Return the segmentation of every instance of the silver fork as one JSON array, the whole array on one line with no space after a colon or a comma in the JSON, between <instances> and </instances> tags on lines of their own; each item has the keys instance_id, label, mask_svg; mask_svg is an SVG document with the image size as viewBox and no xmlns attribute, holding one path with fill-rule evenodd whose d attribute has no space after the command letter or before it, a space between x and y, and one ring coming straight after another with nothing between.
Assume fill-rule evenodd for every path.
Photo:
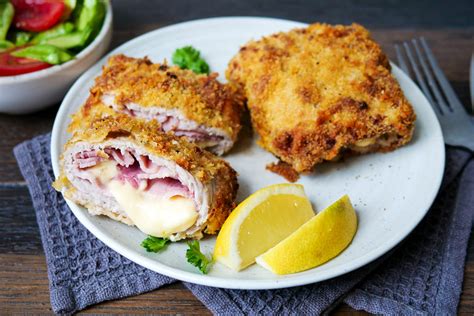
<instances>
[{"instance_id":1,"label":"silver fork","mask_svg":"<svg viewBox=\"0 0 474 316\"><path fill-rule=\"evenodd\" d=\"M413 39L409 42L404 42L402 46L395 44L395 48L400 68L401 67L410 77L409 64L414 72L416 81L432 106L437 116L442 128L445 143L452 146L462 147L474 152L474 124L439 66L434 56L425 39L422 37L419 39ZM408 64L404 55L408 56Z\"/></svg>"}]
</instances>

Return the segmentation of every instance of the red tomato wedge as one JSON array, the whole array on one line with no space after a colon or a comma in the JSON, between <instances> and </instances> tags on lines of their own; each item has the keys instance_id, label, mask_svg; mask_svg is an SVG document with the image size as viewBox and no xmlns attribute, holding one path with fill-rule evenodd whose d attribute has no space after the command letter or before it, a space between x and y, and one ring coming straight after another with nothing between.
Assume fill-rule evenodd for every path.
<instances>
[{"instance_id":1,"label":"red tomato wedge","mask_svg":"<svg viewBox=\"0 0 474 316\"><path fill-rule=\"evenodd\" d=\"M11 76L24 74L44 69L53 66L49 64L44 62L43 62L27 58L21 58L13 56L9 53L13 52L11 50L7 52L0 53L0 76Z\"/></svg>"},{"instance_id":2,"label":"red tomato wedge","mask_svg":"<svg viewBox=\"0 0 474 316\"><path fill-rule=\"evenodd\" d=\"M66 6L62 0L10 0L15 9L14 21L13 22L16 27L23 30L35 32L44 31L52 27L60 21Z\"/></svg>"}]
</instances>

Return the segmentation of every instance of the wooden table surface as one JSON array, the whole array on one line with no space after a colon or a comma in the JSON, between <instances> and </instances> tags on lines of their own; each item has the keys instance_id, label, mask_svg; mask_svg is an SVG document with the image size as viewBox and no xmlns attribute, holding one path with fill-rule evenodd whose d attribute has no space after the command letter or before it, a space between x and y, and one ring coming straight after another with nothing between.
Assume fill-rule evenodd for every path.
<instances>
[{"instance_id":1,"label":"wooden table surface","mask_svg":"<svg viewBox=\"0 0 474 316\"><path fill-rule=\"evenodd\" d=\"M389 56L394 59L394 43L423 35L429 42L442 67L464 104L468 105L470 101L468 84L469 62L474 49L474 6L471 0L454 2L408 1L390 1L382 7L381 1L277 1L270 3L262 0L220 1L154 1L146 0L136 1L114 0L114 35L112 48L134 37L154 29L181 21L214 16L247 15L280 17L308 22L319 21L334 23L349 23L355 21L368 26ZM15 145L36 135L50 131L58 106L54 106L42 112L21 116L0 115L0 273L0 314L23 313L45 314L52 313L49 301L48 281L45 259L29 193L12 154L12 150ZM133 297L102 303L86 309L83 313L207 314L211 313L186 289L178 283L152 292ZM474 314L474 238L471 234L466 264L463 291L459 306L459 313ZM337 314L360 314L343 304L331 313Z\"/></svg>"}]
</instances>

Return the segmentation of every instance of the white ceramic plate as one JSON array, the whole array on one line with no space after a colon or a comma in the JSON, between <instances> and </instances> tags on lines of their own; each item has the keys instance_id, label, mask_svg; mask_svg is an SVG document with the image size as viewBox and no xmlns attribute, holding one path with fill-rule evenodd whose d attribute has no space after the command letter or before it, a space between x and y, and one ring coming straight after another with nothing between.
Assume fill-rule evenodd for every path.
<instances>
[{"instance_id":1,"label":"white ceramic plate","mask_svg":"<svg viewBox=\"0 0 474 316\"><path fill-rule=\"evenodd\" d=\"M90 216L85 209L69 201L68 205L80 221L98 238L110 247L136 263L160 273L177 279L210 286L244 289L267 289L288 287L316 282L335 277L354 270L372 261L388 251L406 237L425 215L437 194L443 174L445 155L443 140L439 124L427 100L411 80L394 65L393 71L407 97L414 107L418 117L414 137L410 144L391 153L383 154L372 154L348 159L342 163L327 163L319 166L312 175L301 177L299 183L303 184L307 194L318 212L347 192L355 206L359 220L359 229L351 245L339 256L322 266L300 273L279 277L255 265L239 273L233 272L219 264L215 264L208 275L203 275L185 261L186 243L171 244L162 254L147 253L139 244L146 236L138 230L103 217ZM169 60L174 49L187 45L192 45L201 51L213 71L220 72L222 81L227 62L245 42L274 32L287 30L305 25L297 22L264 18L248 18L235 17L208 19L182 23L147 33L117 48L111 54L123 53L131 56L140 57L147 55L154 61L159 62L165 58ZM283 178L265 170L265 164L276 160L272 155L259 148L251 138L243 134L238 144L226 158L238 172L240 185L238 202L253 192L267 185L284 182ZM94 78L100 73L105 57L78 79L65 98L57 115L53 129L51 150L54 172L58 175L58 157L69 136L66 131L70 115L78 109L85 100ZM204 252L211 253L216 238L208 238L200 242Z\"/></svg>"}]
</instances>

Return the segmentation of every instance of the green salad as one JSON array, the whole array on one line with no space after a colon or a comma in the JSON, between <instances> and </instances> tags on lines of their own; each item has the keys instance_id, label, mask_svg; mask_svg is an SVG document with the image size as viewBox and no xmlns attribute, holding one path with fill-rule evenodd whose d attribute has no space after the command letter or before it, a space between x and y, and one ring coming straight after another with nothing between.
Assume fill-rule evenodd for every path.
<instances>
[{"instance_id":1,"label":"green salad","mask_svg":"<svg viewBox=\"0 0 474 316\"><path fill-rule=\"evenodd\" d=\"M50 66L67 62L89 45L100 32L105 16L107 5L104 0L0 0L0 76L16 75L39 70Z\"/></svg>"}]
</instances>

